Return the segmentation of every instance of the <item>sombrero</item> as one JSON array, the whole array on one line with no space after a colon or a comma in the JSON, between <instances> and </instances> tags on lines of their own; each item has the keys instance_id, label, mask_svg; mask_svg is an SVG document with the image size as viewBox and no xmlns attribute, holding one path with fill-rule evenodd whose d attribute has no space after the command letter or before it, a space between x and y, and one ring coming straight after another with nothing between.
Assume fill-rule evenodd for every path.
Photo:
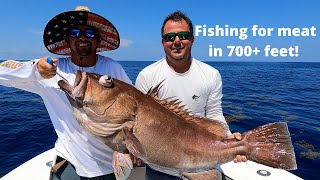
<instances>
[{"instance_id":1,"label":"sombrero","mask_svg":"<svg viewBox=\"0 0 320 180\"><path fill-rule=\"evenodd\" d=\"M117 49L120 44L120 38L117 30L112 23L103 17L97 14L90 12L89 8L84 6L79 6L73 11L69 11L61 13L51 19L45 27L43 36L44 44L48 51L55 54L62 55L66 55L71 56L71 50L65 40L66 36L72 27L78 25L89 25L94 27L98 29L100 36L101 41L97 48L96 52L99 52Z\"/></svg>"}]
</instances>

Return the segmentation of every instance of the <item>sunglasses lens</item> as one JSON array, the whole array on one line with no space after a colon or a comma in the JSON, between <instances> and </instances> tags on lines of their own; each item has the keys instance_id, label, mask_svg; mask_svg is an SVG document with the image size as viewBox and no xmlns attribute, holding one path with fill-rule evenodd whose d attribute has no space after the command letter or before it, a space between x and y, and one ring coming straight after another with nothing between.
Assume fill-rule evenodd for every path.
<instances>
[{"instance_id":1,"label":"sunglasses lens","mask_svg":"<svg viewBox=\"0 0 320 180\"><path fill-rule=\"evenodd\" d=\"M167 42L173 42L175 38L175 33L168 33L164 35L164 40Z\"/></svg>"},{"instance_id":2,"label":"sunglasses lens","mask_svg":"<svg viewBox=\"0 0 320 180\"><path fill-rule=\"evenodd\" d=\"M82 31L78 29L72 29L70 32L70 36L76 38L80 37L83 32L83 31ZM84 31L84 33L87 38L94 38L96 34L94 30L90 29L88 29Z\"/></svg>"},{"instance_id":3,"label":"sunglasses lens","mask_svg":"<svg viewBox=\"0 0 320 180\"><path fill-rule=\"evenodd\" d=\"M70 36L75 37L79 37L81 33L82 32L78 29L72 29L70 32Z\"/></svg>"},{"instance_id":4,"label":"sunglasses lens","mask_svg":"<svg viewBox=\"0 0 320 180\"><path fill-rule=\"evenodd\" d=\"M95 36L95 34L94 30L89 29L85 31L85 33L86 37L90 38L94 38Z\"/></svg>"},{"instance_id":5,"label":"sunglasses lens","mask_svg":"<svg viewBox=\"0 0 320 180\"><path fill-rule=\"evenodd\" d=\"M178 36L180 40L185 40L189 39L189 38L191 34L190 32L186 31L184 32L172 33L168 33L163 36L164 40L167 42L174 42L176 36Z\"/></svg>"},{"instance_id":6,"label":"sunglasses lens","mask_svg":"<svg viewBox=\"0 0 320 180\"><path fill-rule=\"evenodd\" d=\"M190 34L190 32L180 32L179 31L178 36L180 40L185 40L189 38Z\"/></svg>"}]
</instances>

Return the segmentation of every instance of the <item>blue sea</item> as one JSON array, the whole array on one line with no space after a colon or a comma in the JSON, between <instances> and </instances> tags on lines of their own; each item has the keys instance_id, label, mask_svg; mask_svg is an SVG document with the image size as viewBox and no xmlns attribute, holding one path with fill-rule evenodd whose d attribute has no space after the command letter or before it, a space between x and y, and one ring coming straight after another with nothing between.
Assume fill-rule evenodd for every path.
<instances>
[{"instance_id":1,"label":"blue sea","mask_svg":"<svg viewBox=\"0 0 320 180\"><path fill-rule=\"evenodd\" d=\"M261 125L272 122L287 122L295 150L298 166L298 170L290 171L302 178L307 179L319 179L318 174L320 167L320 120L319 116L320 112L320 63L276 62L206 62L219 70L222 76L223 82L223 110L226 117L230 122L229 124L232 131L244 132ZM57 137L55 133L42 100L38 95L26 92L21 90L0 86L0 177L1 177L24 162L41 153L53 147ZM132 81L135 82L136 77L140 70L153 62L133 61L120 61Z\"/></svg>"}]
</instances>

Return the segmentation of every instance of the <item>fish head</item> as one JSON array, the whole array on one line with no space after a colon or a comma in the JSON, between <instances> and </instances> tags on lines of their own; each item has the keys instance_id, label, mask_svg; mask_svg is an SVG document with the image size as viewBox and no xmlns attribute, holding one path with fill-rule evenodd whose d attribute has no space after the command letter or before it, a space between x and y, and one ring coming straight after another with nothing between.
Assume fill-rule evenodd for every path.
<instances>
[{"instance_id":1,"label":"fish head","mask_svg":"<svg viewBox=\"0 0 320 180\"><path fill-rule=\"evenodd\" d=\"M116 101L118 95L121 94L120 88L117 88L117 84L121 83L121 81L114 79L110 76L104 75L104 76L97 74L78 71L77 70L74 85L69 84L66 80L61 80L57 83L60 87L66 94L72 106L78 110L81 114L85 115L92 121L105 121L107 113L105 113L110 106Z\"/></svg>"}]
</instances>

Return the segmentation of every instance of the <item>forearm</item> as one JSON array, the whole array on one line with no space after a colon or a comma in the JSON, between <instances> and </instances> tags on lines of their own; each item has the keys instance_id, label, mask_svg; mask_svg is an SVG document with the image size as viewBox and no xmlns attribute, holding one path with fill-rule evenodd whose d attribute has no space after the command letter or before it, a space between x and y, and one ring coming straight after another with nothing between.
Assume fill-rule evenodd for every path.
<instances>
[{"instance_id":1,"label":"forearm","mask_svg":"<svg viewBox=\"0 0 320 180\"><path fill-rule=\"evenodd\" d=\"M214 119L223 122L228 128L229 130L229 127L227 123L223 114L222 103L222 96L223 98L222 89L222 82L220 74L219 73L214 77L216 77L212 84L214 84L210 92L207 103L205 111L206 113L206 117L212 119ZM230 134L231 134L230 130L229 133Z\"/></svg>"},{"instance_id":2,"label":"forearm","mask_svg":"<svg viewBox=\"0 0 320 180\"><path fill-rule=\"evenodd\" d=\"M8 61L2 62L0 65L0 85L9 86L9 87L13 87L33 92L36 87L35 85L38 80L42 79L41 75L39 74L37 70L36 65L37 60L33 60L24 62L10 60Z\"/></svg>"}]
</instances>

